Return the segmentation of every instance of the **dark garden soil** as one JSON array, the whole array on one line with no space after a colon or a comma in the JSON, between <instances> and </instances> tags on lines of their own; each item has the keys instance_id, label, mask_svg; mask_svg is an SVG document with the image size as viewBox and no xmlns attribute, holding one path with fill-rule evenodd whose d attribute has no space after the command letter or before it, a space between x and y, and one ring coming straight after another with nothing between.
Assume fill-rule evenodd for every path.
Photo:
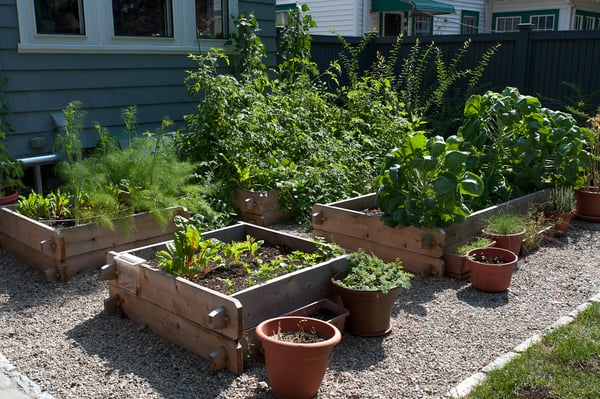
<instances>
[{"instance_id":1,"label":"dark garden soil","mask_svg":"<svg viewBox=\"0 0 600 399\"><path fill-rule=\"evenodd\" d=\"M520 391L518 395L518 399L555 399L558 397L551 392L541 389L529 389L525 388Z\"/></svg>"},{"instance_id":2,"label":"dark garden soil","mask_svg":"<svg viewBox=\"0 0 600 399\"><path fill-rule=\"evenodd\" d=\"M232 294L274 278L312 265L302 261L301 256L289 256L294 253L298 253L286 246L278 245L271 245L265 243L258 249L253 257L248 254L242 256L238 262L228 267L222 266L212 270L205 274L199 273L182 276L187 279L203 286L228 295ZM149 262L152 266L161 268L154 259Z\"/></svg>"}]
</instances>

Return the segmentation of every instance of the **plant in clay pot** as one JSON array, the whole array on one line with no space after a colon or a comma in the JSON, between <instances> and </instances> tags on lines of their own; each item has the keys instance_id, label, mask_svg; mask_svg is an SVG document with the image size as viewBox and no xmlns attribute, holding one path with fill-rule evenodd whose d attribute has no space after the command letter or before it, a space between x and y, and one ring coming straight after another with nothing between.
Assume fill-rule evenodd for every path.
<instances>
[{"instance_id":1,"label":"plant in clay pot","mask_svg":"<svg viewBox=\"0 0 600 399\"><path fill-rule=\"evenodd\" d=\"M465 263L466 254L471 250L477 248L481 248L494 245L496 243L491 238L484 236L478 236L459 245L457 245L445 251L443 257L444 257L445 273L447 276L461 280L465 280L469 278L470 272Z\"/></svg>"},{"instance_id":2,"label":"plant in clay pot","mask_svg":"<svg viewBox=\"0 0 600 399\"><path fill-rule=\"evenodd\" d=\"M590 162L585 185L575 190L575 196L576 202L574 214L578 218L582 220L596 223L600 222L600 114L597 114L589 119L591 135L591 139L589 157Z\"/></svg>"},{"instance_id":3,"label":"plant in clay pot","mask_svg":"<svg viewBox=\"0 0 600 399\"><path fill-rule=\"evenodd\" d=\"M551 189L549 200L543 204L543 211L545 216L553 222L554 235L558 236L564 234L568 228L573 215L573 211L575 207L575 200L573 188L568 186L556 187Z\"/></svg>"},{"instance_id":4,"label":"plant in clay pot","mask_svg":"<svg viewBox=\"0 0 600 399\"><path fill-rule=\"evenodd\" d=\"M489 292L500 292L506 290L510 285L512 276L518 257L516 254L506 249L494 247L488 247L474 249L468 252L466 256L466 261L469 265L471 276L471 283L473 287L479 290Z\"/></svg>"},{"instance_id":5,"label":"plant in clay pot","mask_svg":"<svg viewBox=\"0 0 600 399\"><path fill-rule=\"evenodd\" d=\"M261 342L265 357L265 363L267 374L274 396L278 398L295 399L309 399L314 397L317 393L327 368L330 352L341 340L341 333L337 327L322 320L296 316L284 316L263 321L256 328L256 336Z\"/></svg>"},{"instance_id":6,"label":"plant in clay pot","mask_svg":"<svg viewBox=\"0 0 600 399\"><path fill-rule=\"evenodd\" d=\"M496 241L495 246L509 250L516 254L519 254L521 249L522 243L526 232L527 220L524 216L510 211L501 211L488 218L486 225L482 230L485 235Z\"/></svg>"},{"instance_id":7,"label":"plant in clay pot","mask_svg":"<svg viewBox=\"0 0 600 399\"><path fill-rule=\"evenodd\" d=\"M412 274L405 271L402 264L399 260L387 263L375 256L367 254L362 249L348 255L348 267L346 271L334 275L331 280L341 297L345 307L351 311L345 328L352 334L362 336L380 336L391 332L390 318L394 300L401 288L409 288Z\"/></svg>"}]
</instances>

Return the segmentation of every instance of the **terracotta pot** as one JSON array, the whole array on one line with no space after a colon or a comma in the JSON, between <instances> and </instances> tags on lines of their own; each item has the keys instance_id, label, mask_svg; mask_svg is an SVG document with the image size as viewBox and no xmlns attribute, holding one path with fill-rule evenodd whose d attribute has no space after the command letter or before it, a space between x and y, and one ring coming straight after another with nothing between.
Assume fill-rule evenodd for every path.
<instances>
[{"instance_id":1,"label":"terracotta pot","mask_svg":"<svg viewBox=\"0 0 600 399\"><path fill-rule=\"evenodd\" d=\"M475 249L468 252L466 258L466 263L468 263L471 271L471 283L473 287L479 290L489 292L498 292L505 291L510 285L512 276L518 257L514 252L502 248L494 247L481 248ZM500 264L490 263L486 263L475 261L472 257L478 254L482 254L488 257L502 257L505 262Z\"/></svg>"},{"instance_id":2,"label":"terracotta pot","mask_svg":"<svg viewBox=\"0 0 600 399\"><path fill-rule=\"evenodd\" d=\"M522 244L525 234L525 229L519 233L503 235L490 232L484 229L483 233L496 242L495 247L500 248L506 249L512 252L517 255L520 254Z\"/></svg>"},{"instance_id":3,"label":"terracotta pot","mask_svg":"<svg viewBox=\"0 0 600 399\"><path fill-rule=\"evenodd\" d=\"M568 212L544 212L546 217L551 220L552 220L553 224L552 229L553 227L553 232L554 236L560 236L564 234L568 229L570 225L570 222L573 216L573 210Z\"/></svg>"},{"instance_id":4,"label":"terracotta pot","mask_svg":"<svg viewBox=\"0 0 600 399\"><path fill-rule=\"evenodd\" d=\"M6 189L8 190L5 190L6 195L2 197L0 197L0 205L8 205L16 203L18 199L19 195L18 191L16 190Z\"/></svg>"},{"instance_id":5,"label":"terracotta pot","mask_svg":"<svg viewBox=\"0 0 600 399\"><path fill-rule=\"evenodd\" d=\"M460 280L468 280L470 276L470 270L469 266L465 261L466 255L459 255L450 251L445 251L443 255L444 263L445 274L446 276ZM455 246L455 248L467 243L469 241L465 241ZM487 247L496 245L493 240Z\"/></svg>"},{"instance_id":6,"label":"terracotta pot","mask_svg":"<svg viewBox=\"0 0 600 399\"><path fill-rule=\"evenodd\" d=\"M585 186L580 189L574 191L575 198L576 202L574 214L576 218L589 222L600 223L600 187L590 186Z\"/></svg>"},{"instance_id":7,"label":"terracotta pot","mask_svg":"<svg viewBox=\"0 0 600 399\"><path fill-rule=\"evenodd\" d=\"M330 353L335 345L341 341L341 333L335 326L322 320L296 316L285 316L265 320L256 327L256 336L261 342L265 357L265 362L267 374L274 396L281 399L309 399L314 397L317 393L327 368ZM314 330L324 337L324 341L316 343L294 343L282 341L271 336L277 331L296 331L301 320L306 320L304 326L305 332Z\"/></svg>"},{"instance_id":8,"label":"terracotta pot","mask_svg":"<svg viewBox=\"0 0 600 399\"><path fill-rule=\"evenodd\" d=\"M335 286L343 302L345 308L349 310L350 314L346 322L346 330L354 335L363 336L380 336L388 334L391 330L391 313L394 301L399 292L400 287L396 287L385 293L381 291L365 291L345 288L337 284L335 280L341 280L345 275L344 271L333 276L331 280Z\"/></svg>"}]
</instances>

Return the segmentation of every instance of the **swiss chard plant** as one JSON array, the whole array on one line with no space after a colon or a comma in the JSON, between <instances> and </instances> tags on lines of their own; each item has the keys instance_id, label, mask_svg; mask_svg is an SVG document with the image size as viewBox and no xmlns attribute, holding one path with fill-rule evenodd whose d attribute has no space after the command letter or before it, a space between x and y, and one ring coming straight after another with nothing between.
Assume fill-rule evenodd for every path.
<instances>
[{"instance_id":1,"label":"swiss chard plant","mask_svg":"<svg viewBox=\"0 0 600 399\"><path fill-rule=\"evenodd\" d=\"M383 172L376 180L377 185L376 202L383 213L382 219L386 225L393 227L399 225L423 228L445 227L463 220L471 211L467 205L466 198L480 196L484 189L484 184L480 177L467 169L468 152L460 150L461 139L453 135L445 139L439 136L429 138L423 131L416 130L405 136L401 145L386 156Z\"/></svg>"}]
</instances>

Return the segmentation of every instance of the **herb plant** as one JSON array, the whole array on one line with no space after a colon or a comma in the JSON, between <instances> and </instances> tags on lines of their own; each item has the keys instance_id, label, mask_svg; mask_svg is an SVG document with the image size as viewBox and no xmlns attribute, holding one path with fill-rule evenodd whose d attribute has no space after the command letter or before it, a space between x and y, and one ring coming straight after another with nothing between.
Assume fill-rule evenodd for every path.
<instances>
[{"instance_id":1,"label":"herb plant","mask_svg":"<svg viewBox=\"0 0 600 399\"><path fill-rule=\"evenodd\" d=\"M493 240L487 237L479 236L465 243L455 247L451 249L451 252L457 255L464 256L472 249L481 248L491 245L493 242Z\"/></svg>"},{"instance_id":2,"label":"herb plant","mask_svg":"<svg viewBox=\"0 0 600 399\"><path fill-rule=\"evenodd\" d=\"M485 231L494 234L506 235L507 234L515 234L524 230L527 225L528 219L523 215L510 211L500 211L490 216L486 222Z\"/></svg>"},{"instance_id":3,"label":"herb plant","mask_svg":"<svg viewBox=\"0 0 600 399\"><path fill-rule=\"evenodd\" d=\"M346 276L340 280L336 280L336 283L343 287L357 290L380 291L386 293L391 289L397 287L409 288L411 285L410 280L414 275L405 271L400 260L387 263L374 255L366 254L361 248L355 252L351 253L348 258L349 267Z\"/></svg>"}]
</instances>

